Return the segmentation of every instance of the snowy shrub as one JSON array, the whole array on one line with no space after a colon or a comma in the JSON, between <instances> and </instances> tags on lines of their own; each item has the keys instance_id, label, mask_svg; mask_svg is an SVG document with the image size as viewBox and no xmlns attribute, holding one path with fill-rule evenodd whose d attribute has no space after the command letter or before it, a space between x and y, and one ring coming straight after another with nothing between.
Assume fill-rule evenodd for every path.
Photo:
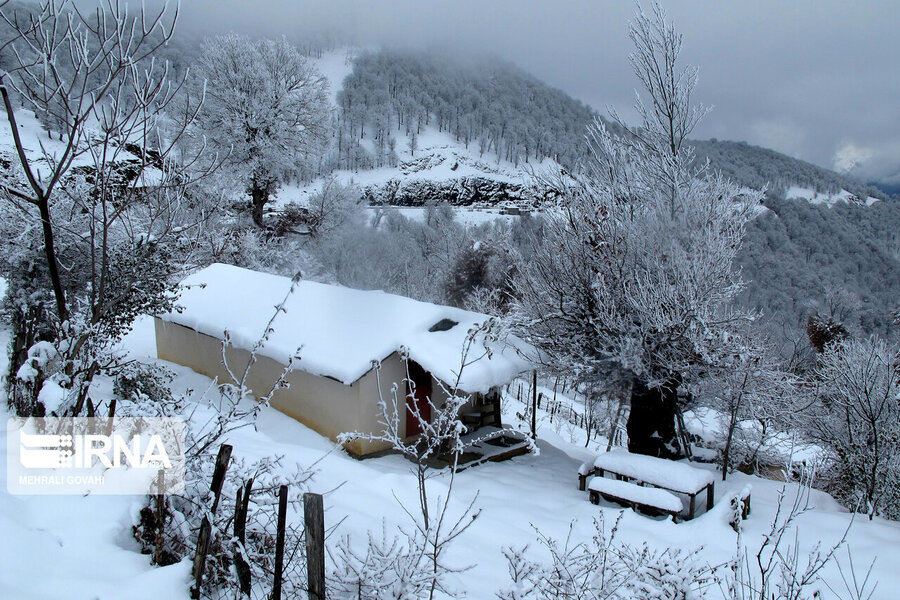
<instances>
[{"instance_id":1,"label":"snowy shrub","mask_svg":"<svg viewBox=\"0 0 900 600\"><path fill-rule=\"evenodd\" d=\"M511 298L511 277L514 271L513 262L508 249L489 241L475 241L462 248L454 258L445 283L445 293L446 301L453 306L468 307L484 312L486 307L478 305L483 303L490 306L498 314L505 312Z\"/></svg>"},{"instance_id":2,"label":"snowy shrub","mask_svg":"<svg viewBox=\"0 0 900 600\"><path fill-rule=\"evenodd\" d=\"M388 535L386 522L379 536L369 531L367 544L364 551L354 549L350 536L342 537L334 550L329 552L334 566L328 577L328 594L330 598L345 600L402 600L428 597L435 575L425 553L425 543L415 534Z\"/></svg>"},{"instance_id":3,"label":"snowy shrub","mask_svg":"<svg viewBox=\"0 0 900 600\"><path fill-rule=\"evenodd\" d=\"M559 599L624 600L635 598L654 600L687 600L704 596L706 588L716 582L713 570L698 559L699 550L687 551L668 549L661 551L654 550L645 544L639 547L617 542L616 535L623 512L607 534L602 516L594 521L594 533L588 541L575 541L575 523L571 524L566 539L560 541L537 532L539 544L549 553L549 560L539 561L529 557L528 548L504 550L512 584L498 592L497 596L502 600L555 600Z\"/></svg>"},{"instance_id":4,"label":"snowy shrub","mask_svg":"<svg viewBox=\"0 0 900 600\"><path fill-rule=\"evenodd\" d=\"M129 401L123 407L131 405L138 407L141 415L173 416L178 405L173 396L170 386L174 377L171 371L162 366L132 362L123 367L116 375L113 381L114 397ZM117 408L119 415L126 414Z\"/></svg>"},{"instance_id":5,"label":"snowy shrub","mask_svg":"<svg viewBox=\"0 0 900 600\"><path fill-rule=\"evenodd\" d=\"M227 434L239 428L253 426L261 405L254 399L246 396L246 388L230 383L206 391L207 406L194 409L193 418L188 422L185 456L185 491L162 498L151 496L147 505L140 510L132 532L145 554L151 554L155 563L161 565L172 564L186 558L192 558L197 547L199 526L204 517L210 520L211 534L202 591L202 597L233 597L240 588L237 566L238 558L244 556L254 586L251 598L266 598L273 580L278 494L281 485L288 485L289 505L302 511L302 498L315 472L297 466L291 471L279 455L252 462L231 458L215 513L211 511L213 497L210 488L219 447L227 440ZM285 541L285 560L283 591L290 596L305 590L305 563L302 530L287 526ZM246 536L243 545L237 542L234 526L238 496L250 493L246 524ZM147 388L126 379L118 386L139 398L146 394ZM202 414L211 415L204 422ZM162 405L172 409L174 404Z\"/></svg>"},{"instance_id":6,"label":"snowy shrub","mask_svg":"<svg viewBox=\"0 0 900 600\"><path fill-rule=\"evenodd\" d=\"M821 598L820 571L833 559L837 550L845 541L847 532L834 546L825 549L818 543L804 556L800 550L799 540L796 536L796 519L809 510L810 481L803 481L791 501L786 503L786 487L779 492L775 516L759 547L751 558L751 550L743 545L742 536L738 526L737 549L736 555L721 583L726 597L730 600L812 600Z\"/></svg>"}]
</instances>

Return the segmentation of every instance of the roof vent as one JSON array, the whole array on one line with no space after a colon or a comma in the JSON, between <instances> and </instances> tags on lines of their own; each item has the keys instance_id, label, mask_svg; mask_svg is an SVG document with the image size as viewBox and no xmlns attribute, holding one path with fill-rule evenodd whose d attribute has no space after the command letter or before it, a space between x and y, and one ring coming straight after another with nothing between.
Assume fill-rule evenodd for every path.
<instances>
[{"instance_id":1,"label":"roof vent","mask_svg":"<svg viewBox=\"0 0 900 600\"><path fill-rule=\"evenodd\" d=\"M429 328L428 332L436 332L445 331L449 330L459 323L450 319L444 318L433 325Z\"/></svg>"}]
</instances>

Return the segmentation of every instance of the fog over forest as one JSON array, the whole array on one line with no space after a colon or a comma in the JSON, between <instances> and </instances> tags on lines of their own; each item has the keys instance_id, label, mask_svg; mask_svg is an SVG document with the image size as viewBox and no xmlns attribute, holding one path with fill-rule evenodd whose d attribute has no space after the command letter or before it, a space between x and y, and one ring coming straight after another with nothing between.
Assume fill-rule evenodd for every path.
<instances>
[{"instance_id":1,"label":"fog over forest","mask_svg":"<svg viewBox=\"0 0 900 600\"><path fill-rule=\"evenodd\" d=\"M863 180L900 184L900 61L900 44L894 26L900 18L900 6L892 0L848 4L839 0L786 2L775 0L726 4L710 0L673 3L667 10L685 38L683 61L700 66L701 77L696 96L715 109L696 132L696 137L735 140L765 146L828 168L850 169ZM631 46L625 31L634 6L628 2L565 1L556 3L501 1L486 3L470 0L424 4L407 0L371 3L261 0L248 12L243 1L194 0L182 3L182 33L200 37L235 29L253 35L284 36L293 41L330 38L369 47L382 45L450 48L463 53L489 53L507 59L603 113L610 104L626 111L633 101L634 84L630 71L624 67Z\"/></svg>"}]
</instances>

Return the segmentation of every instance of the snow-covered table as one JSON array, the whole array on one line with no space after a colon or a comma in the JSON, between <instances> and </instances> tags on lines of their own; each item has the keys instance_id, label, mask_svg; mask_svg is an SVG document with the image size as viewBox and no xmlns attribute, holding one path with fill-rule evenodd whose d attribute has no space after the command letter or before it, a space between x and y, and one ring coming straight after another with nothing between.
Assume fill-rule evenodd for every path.
<instances>
[{"instance_id":1,"label":"snow-covered table","mask_svg":"<svg viewBox=\"0 0 900 600\"><path fill-rule=\"evenodd\" d=\"M689 499L688 521L694 517L696 496L706 489L706 511L712 507L714 500L714 476L712 472L695 468L683 463L648 456L629 453L621 449L615 449L609 452L601 454L591 463L584 463L579 469L579 490L585 490L587 478L592 475L603 477L605 473L610 473L620 480L633 481L670 491L687 495Z\"/></svg>"}]
</instances>

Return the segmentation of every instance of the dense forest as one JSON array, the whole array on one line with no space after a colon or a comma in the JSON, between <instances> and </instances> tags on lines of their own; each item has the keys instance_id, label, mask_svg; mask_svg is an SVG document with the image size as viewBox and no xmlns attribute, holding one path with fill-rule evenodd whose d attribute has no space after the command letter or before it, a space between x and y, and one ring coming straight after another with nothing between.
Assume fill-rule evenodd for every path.
<instances>
[{"instance_id":1,"label":"dense forest","mask_svg":"<svg viewBox=\"0 0 900 600\"><path fill-rule=\"evenodd\" d=\"M352 74L345 79L337 100L342 114L338 124L340 145L339 164L355 168L359 140L370 138L374 141L376 167L386 163L385 157L393 151L392 140L398 135L416 137L426 125L450 132L467 148L474 144L482 154L488 153L516 165L549 157L570 170L585 152L584 137L585 127L595 115L590 108L512 65L498 60L466 60L444 55L388 50L360 54L355 60Z\"/></svg>"},{"instance_id":2,"label":"dense forest","mask_svg":"<svg viewBox=\"0 0 900 600\"><path fill-rule=\"evenodd\" d=\"M460 144L517 165L550 157L567 170L576 170L585 153L585 128L597 115L590 107L547 85L512 64L493 59L467 60L440 54L394 50L362 53L353 60L353 71L344 81L338 99L340 111L336 121L336 159L331 162L333 167L354 169L395 164L397 137L416 137L426 125L452 133ZM698 160L709 159L711 168L748 187L759 188L768 185L770 197L780 198L792 184L824 193L837 193L843 188L863 200L869 196L886 199L885 192L854 179L768 149L741 142L712 140L693 141Z\"/></svg>"},{"instance_id":3,"label":"dense forest","mask_svg":"<svg viewBox=\"0 0 900 600\"><path fill-rule=\"evenodd\" d=\"M758 189L768 185L768 197L783 197L784 192L793 185L829 194L838 193L842 189L847 190L863 201L869 196L887 200L887 194L876 188L832 171L769 149L740 142L713 140L692 141L698 159L708 158L713 169L722 172L725 176L746 186Z\"/></svg>"},{"instance_id":4,"label":"dense forest","mask_svg":"<svg viewBox=\"0 0 900 600\"><path fill-rule=\"evenodd\" d=\"M832 207L811 204L803 200L785 200L771 197L765 201L768 210L750 223L739 260L747 286L741 297L742 303L763 313L764 317L795 332L804 326L807 315L816 312L840 320L851 332L891 336L891 312L897 308L897 300L900 296L900 254L900 203L892 201L878 202L869 207L838 202Z\"/></svg>"}]
</instances>

